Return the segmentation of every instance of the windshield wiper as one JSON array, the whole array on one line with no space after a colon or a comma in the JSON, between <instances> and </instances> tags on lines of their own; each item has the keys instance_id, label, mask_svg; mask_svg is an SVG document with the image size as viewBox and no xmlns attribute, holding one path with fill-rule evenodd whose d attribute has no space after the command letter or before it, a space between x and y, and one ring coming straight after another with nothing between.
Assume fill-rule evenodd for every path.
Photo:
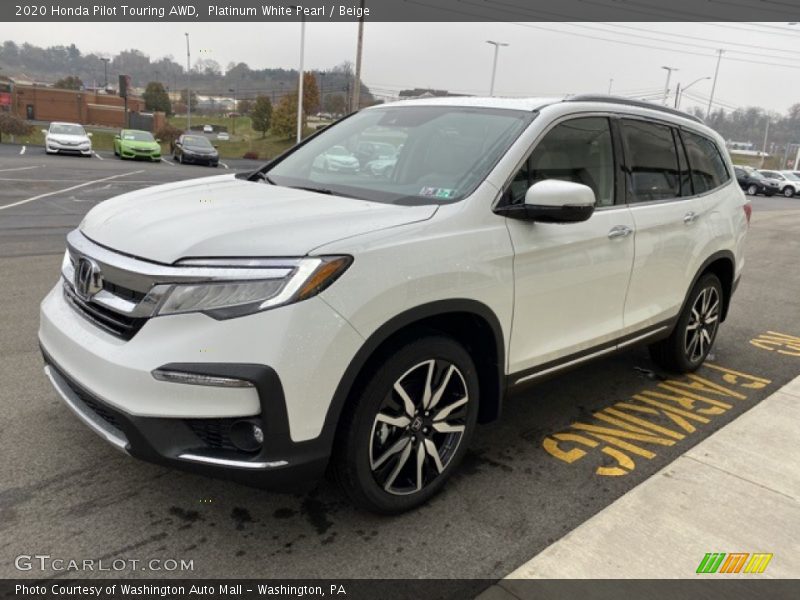
<instances>
[{"instance_id":1,"label":"windshield wiper","mask_svg":"<svg viewBox=\"0 0 800 600\"><path fill-rule=\"evenodd\" d=\"M263 180L272 185L278 185L269 175L265 174L263 174Z\"/></svg>"},{"instance_id":2,"label":"windshield wiper","mask_svg":"<svg viewBox=\"0 0 800 600\"><path fill-rule=\"evenodd\" d=\"M329 195L342 195L340 194L335 194L332 190L325 188L320 188L309 186L286 186L292 188L297 189L319 193Z\"/></svg>"}]
</instances>

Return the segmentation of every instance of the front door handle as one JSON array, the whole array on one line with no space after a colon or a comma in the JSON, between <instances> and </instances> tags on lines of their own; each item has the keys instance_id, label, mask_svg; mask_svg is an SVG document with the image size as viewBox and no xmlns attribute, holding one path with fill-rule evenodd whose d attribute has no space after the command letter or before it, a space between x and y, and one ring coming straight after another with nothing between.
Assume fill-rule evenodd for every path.
<instances>
[{"instance_id":1,"label":"front door handle","mask_svg":"<svg viewBox=\"0 0 800 600\"><path fill-rule=\"evenodd\" d=\"M608 234L608 238L611 239L625 238L633 233L633 229L627 226L623 225L617 225L610 230Z\"/></svg>"},{"instance_id":2,"label":"front door handle","mask_svg":"<svg viewBox=\"0 0 800 600\"><path fill-rule=\"evenodd\" d=\"M683 222L687 225L691 224L696 221L699 215L692 211L690 211L685 214L683 218Z\"/></svg>"}]
</instances>

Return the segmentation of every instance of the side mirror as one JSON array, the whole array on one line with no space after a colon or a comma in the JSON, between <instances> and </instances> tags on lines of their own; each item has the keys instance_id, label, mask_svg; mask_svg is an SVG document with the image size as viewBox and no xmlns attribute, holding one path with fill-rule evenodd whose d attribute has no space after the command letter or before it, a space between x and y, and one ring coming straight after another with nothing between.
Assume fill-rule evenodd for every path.
<instances>
[{"instance_id":1,"label":"side mirror","mask_svg":"<svg viewBox=\"0 0 800 600\"><path fill-rule=\"evenodd\" d=\"M88 132L87 135L87 137L93 137L93 133L92 132Z\"/></svg>"},{"instance_id":2,"label":"side mirror","mask_svg":"<svg viewBox=\"0 0 800 600\"><path fill-rule=\"evenodd\" d=\"M594 212L596 201L595 195L592 189L585 185L573 182L553 179L548 179L533 184L526 192L524 204L504 206L498 209L499 213L511 218L534 221L553 223L567 223L582 222L588 220Z\"/></svg>"}]
</instances>

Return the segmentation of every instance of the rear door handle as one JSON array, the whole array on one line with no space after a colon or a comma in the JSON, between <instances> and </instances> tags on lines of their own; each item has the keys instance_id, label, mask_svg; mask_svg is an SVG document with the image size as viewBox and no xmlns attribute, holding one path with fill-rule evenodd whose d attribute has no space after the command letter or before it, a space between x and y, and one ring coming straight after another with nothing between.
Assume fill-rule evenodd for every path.
<instances>
[{"instance_id":1,"label":"rear door handle","mask_svg":"<svg viewBox=\"0 0 800 600\"><path fill-rule=\"evenodd\" d=\"M692 211L690 211L685 214L683 218L683 222L687 225L691 224L696 221L699 215Z\"/></svg>"},{"instance_id":2,"label":"rear door handle","mask_svg":"<svg viewBox=\"0 0 800 600\"><path fill-rule=\"evenodd\" d=\"M627 226L623 225L617 225L610 230L608 234L608 238L610 239L625 238L633 233L633 229Z\"/></svg>"}]
</instances>

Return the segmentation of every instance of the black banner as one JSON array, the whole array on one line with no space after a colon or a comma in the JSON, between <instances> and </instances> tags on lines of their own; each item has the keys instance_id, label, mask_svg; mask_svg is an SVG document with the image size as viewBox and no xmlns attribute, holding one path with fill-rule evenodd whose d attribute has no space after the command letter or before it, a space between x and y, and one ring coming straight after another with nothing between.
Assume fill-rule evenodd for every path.
<instances>
[{"instance_id":1,"label":"black banner","mask_svg":"<svg viewBox=\"0 0 800 600\"><path fill-rule=\"evenodd\" d=\"M794 22L800 20L800 7L797 0L654 0L364 0L335 1L322 0L190 0L183 2L172 0L33 0L29 2L4 0L0 5L0 21L15 22L66 22L70 21L143 22L201 22L287 22L300 20L342 22L364 19L380 22L464 22L513 21L536 22L605 21L627 22L728 21Z\"/></svg>"},{"instance_id":2,"label":"black banner","mask_svg":"<svg viewBox=\"0 0 800 600\"><path fill-rule=\"evenodd\" d=\"M206 580L202 579L124 580L101 579L89 580L68 579L52 580L0 580L0 599L81 600L115 600L208 599L253 600L265 598L280 600L303 598L338 598L350 600L465 600L481 596L480 600L618 600L624 598L647 600L748 600L752 599L795 600L800 594L800 580L765 580L753 575L721 576L701 576L697 579L687 580L508 580L499 581L475 579L401 580Z\"/></svg>"}]
</instances>

